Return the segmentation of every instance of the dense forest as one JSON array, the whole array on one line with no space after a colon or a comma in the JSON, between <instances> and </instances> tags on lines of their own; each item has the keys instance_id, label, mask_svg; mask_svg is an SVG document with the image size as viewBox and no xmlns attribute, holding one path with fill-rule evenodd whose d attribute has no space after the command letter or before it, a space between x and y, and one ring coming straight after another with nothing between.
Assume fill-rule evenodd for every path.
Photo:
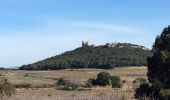
<instances>
[{"instance_id":1,"label":"dense forest","mask_svg":"<svg viewBox=\"0 0 170 100\"><path fill-rule=\"evenodd\" d=\"M111 43L113 44L107 43L106 45L102 45L98 46L88 45L88 43L83 42L82 45L82 47L80 47L74 50L66 52L56 56L37 62L33 64L25 65L22 66L18 69L23 70L54 70L72 68L93 68L110 69L115 67L130 66L144 66L147 64L146 60L147 58L150 54L150 50L142 46L132 44L128 43Z\"/></svg>"}]
</instances>

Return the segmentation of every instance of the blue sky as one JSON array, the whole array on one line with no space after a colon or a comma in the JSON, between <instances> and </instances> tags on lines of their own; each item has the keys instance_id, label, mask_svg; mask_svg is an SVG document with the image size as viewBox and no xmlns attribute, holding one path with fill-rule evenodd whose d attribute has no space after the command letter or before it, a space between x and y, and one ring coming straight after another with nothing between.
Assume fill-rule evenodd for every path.
<instances>
[{"instance_id":1,"label":"blue sky","mask_svg":"<svg viewBox=\"0 0 170 100\"><path fill-rule=\"evenodd\" d=\"M170 23L170 19L169 0L0 0L0 50L1 48L0 57L0 66L5 67L19 66L25 64L32 63L61 53L68 50L71 50L77 47L81 46L81 41L84 40L96 45L104 44L108 42L126 42L133 43L146 46L146 47L151 48L153 43L156 36L160 34L164 27L168 26Z\"/></svg>"}]
</instances>

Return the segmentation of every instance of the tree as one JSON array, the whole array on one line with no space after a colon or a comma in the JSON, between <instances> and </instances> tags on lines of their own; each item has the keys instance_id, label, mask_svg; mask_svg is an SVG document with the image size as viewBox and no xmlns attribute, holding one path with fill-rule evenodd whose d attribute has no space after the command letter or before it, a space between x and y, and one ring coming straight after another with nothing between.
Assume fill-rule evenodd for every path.
<instances>
[{"instance_id":1,"label":"tree","mask_svg":"<svg viewBox=\"0 0 170 100\"><path fill-rule=\"evenodd\" d=\"M142 84L138 89L137 87L135 97L141 100L140 98L143 97L154 98L154 100L170 100L170 26L168 26L168 27L164 29L160 36L157 36L154 44L152 50L152 56L147 59L148 63L148 71L147 75L148 75L149 84Z\"/></svg>"},{"instance_id":2,"label":"tree","mask_svg":"<svg viewBox=\"0 0 170 100\"><path fill-rule=\"evenodd\" d=\"M153 48L152 50L153 54L152 56L148 58L148 78L149 82L156 86L160 87L161 88L170 88L170 66L169 68L170 64L170 26L168 26L168 27L164 29L161 35L156 37L155 44L154 43Z\"/></svg>"},{"instance_id":3,"label":"tree","mask_svg":"<svg viewBox=\"0 0 170 100\"><path fill-rule=\"evenodd\" d=\"M101 86L105 86L109 84L110 83L110 79L111 75L107 72L101 72L97 75L96 84L97 84Z\"/></svg>"}]
</instances>

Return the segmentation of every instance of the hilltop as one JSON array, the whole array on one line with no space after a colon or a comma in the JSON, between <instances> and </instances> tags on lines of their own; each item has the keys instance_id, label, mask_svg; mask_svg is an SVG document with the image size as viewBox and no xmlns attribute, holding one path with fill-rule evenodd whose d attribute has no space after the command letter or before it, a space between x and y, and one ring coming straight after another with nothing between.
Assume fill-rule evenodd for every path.
<instances>
[{"instance_id":1,"label":"hilltop","mask_svg":"<svg viewBox=\"0 0 170 100\"><path fill-rule=\"evenodd\" d=\"M147 62L146 61L147 58L150 54L150 50L147 48L143 46L133 44L129 43L107 43L104 45L96 46L87 44L89 43L87 42L82 42L82 47L76 48L75 50L69 51L66 52L55 56L32 64L26 65L21 66L19 69L22 70L55 70L73 68L93 68L110 69L115 67L130 66L145 66Z\"/></svg>"}]
</instances>

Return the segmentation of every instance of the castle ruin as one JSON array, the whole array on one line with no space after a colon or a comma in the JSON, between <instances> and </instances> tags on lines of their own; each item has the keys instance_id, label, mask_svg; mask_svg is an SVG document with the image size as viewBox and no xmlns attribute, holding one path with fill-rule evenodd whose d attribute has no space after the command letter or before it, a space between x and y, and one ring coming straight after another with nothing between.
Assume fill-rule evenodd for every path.
<instances>
[{"instance_id":1,"label":"castle ruin","mask_svg":"<svg viewBox=\"0 0 170 100\"><path fill-rule=\"evenodd\" d=\"M82 47L93 47L95 45L90 45L88 40L87 42L83 41L82 41Z\"/></svg>"}]
</instances>

